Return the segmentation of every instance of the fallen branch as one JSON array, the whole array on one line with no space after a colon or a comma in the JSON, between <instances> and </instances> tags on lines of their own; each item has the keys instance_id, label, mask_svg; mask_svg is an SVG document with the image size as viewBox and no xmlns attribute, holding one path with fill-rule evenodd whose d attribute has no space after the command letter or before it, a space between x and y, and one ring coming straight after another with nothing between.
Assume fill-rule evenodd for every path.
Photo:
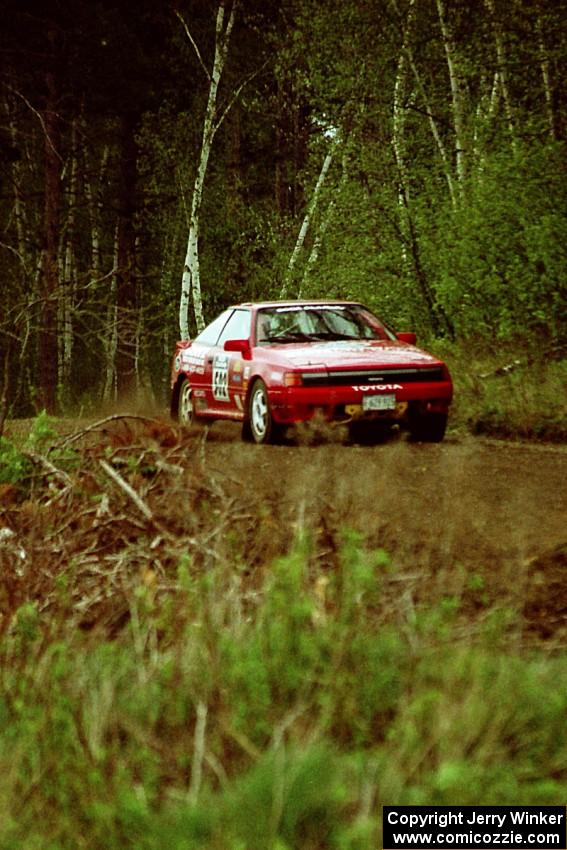
<instances>
[{"instance_id":1,"label":"fallen branch","mask_svg":"<svg viewBox=\"0 0 567 850\"><path fill-rule=\"evenodd\" d=\"M530 367L536 362L554 361L561 360L567 357L567 343L558 342L539 352L536 358L533 354L522 359L516 359L506 364L488 372L478 374L479 378L484 379L492 377L498 377L506 375L518 369Z\"/></svg>"},{"instance_id":2,"label":"fallen branch","mask_svg":"<svg viewBox=\"0 0 567 850\"><path fill-rule=\"evenodd\" d=\"M99 464L107 474L129 497L144 516L149 520L153 522L154 518L151 510L139 495L120 475L113 467L104 460L100 460Z\"/></svg>"},{"instance_id":3,"label":"fallen branch","mask_svg":"<svg viewBox=\"0 0 567 850\"><path fill-rule=\"evenodd\" d=\"M68 445L76 441L87 434L98 429L109 422L129 419L155 423L160 421L156 419L133 414L115 414L104 418L72 434L65 437L61 440L51 446L50 451L54 449L58 449Z\"/></svg>"},{"instance_id":4,"label":"fallen branch","mask_svg":"<svg viewBox=\"0 0 567 850\"><path fill-rule=\"evenodd\" d=\"M488 372L478 374L478 378L485 379L491 377L499 377L510 373L523 366L528 365L528 362L517 359L506 365L497 368Z\"/></svg>"},{"instance_id":5,"label":"fallen branch","mask_svg":"<svg viewBox=\"0 0 567 850\"><path fill-rule=\"evenodd\" d=\"M21 454L32 462L36 466L42 467L45 470L46 474L51 474L60 481L67 487L71 487L73 483L71 478L64 471L59 469L46 457L38 453L27 450L22 450Z\"/></svg>"}]
</instances>

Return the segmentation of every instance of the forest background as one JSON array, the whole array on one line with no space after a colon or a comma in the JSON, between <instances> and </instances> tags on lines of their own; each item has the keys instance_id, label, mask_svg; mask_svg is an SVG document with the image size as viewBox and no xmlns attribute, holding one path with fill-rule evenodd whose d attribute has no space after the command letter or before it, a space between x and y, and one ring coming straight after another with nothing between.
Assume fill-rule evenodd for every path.
<instances>
[{"instance_id":1,"label":"forest background","mask_svg":"<svg viewBox=\"0 0 567 850\"><path fill-rule=\"evenodd\" d=\"M87 411L140 391L163 403L172 346L178 336L182 277L188 335L231 302L283 296L359 298L398 329L415 329L423 341L445 338L445 344L550 357L564 353L567 282L566 94L564 85L567 44L565 3L554 0L274 0L219 4L195 0L175 4L104 2L7 3L0 38L2 119L0 123L0 274L3 310L0 322L1 416L29 416L44 408L51 412Z\"/></svg>"}]
</instances>

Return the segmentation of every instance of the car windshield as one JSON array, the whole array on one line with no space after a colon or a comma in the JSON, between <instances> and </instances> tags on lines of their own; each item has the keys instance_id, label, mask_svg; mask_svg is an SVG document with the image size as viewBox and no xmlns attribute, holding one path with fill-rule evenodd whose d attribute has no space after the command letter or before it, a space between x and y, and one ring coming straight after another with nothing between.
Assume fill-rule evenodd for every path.
<instances>
[{"instance_id":1,"label":"car windshield","mask_svg":"<svg viewBox=\"0 0 567 850\"><path fill-rule=\"evenodd\" d=\"M257 316L256 337L258 345L312 341L363 340L372 339L376 340L395 339L394 334L390 331L372 314L360 305L320 305L314 304L270 307L259 310Z\"/></svg>"}]
</instances>

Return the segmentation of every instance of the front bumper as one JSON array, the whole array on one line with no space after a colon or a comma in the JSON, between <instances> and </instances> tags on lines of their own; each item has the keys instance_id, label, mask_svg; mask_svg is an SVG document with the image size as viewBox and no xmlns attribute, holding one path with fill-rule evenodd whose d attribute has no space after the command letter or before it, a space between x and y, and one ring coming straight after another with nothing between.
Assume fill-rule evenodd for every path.
<instances>
[{"instance_id":1,"label":"front bumper","mask_svg":"<svg viewBox=\"0 0 567 850\"><path fill-rule=\"evenodd\" d=\"M452 399L453 390L451 381L438 381L413 385L390 385L358 388L352 387L290 387L274 388L269 390L270 406L274 420L282 424L291 424L308 421L314 417L320 417L331 422L348 422L358 419L373 419L401 421L416 413L447 413ZM395 408L389 410L371 411L365 412L363 408L363 399L365 395L373 395L383 393L395 396Z\"/></svg>"}]
</instances>

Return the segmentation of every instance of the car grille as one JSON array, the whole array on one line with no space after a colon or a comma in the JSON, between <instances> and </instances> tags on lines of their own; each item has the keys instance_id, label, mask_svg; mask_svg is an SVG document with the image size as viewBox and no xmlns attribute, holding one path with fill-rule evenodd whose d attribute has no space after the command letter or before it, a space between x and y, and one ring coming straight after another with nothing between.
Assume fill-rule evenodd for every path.
<instances>
[{"instance_id":1,"label":"car grille","mask_svg":"<svg viewBox=\"0 0 567 850\"><path fill-rule=\"evenodd\" d=\"M330 370L326 372L303 372L301 375L304 386L334 386L379 384L384 383L417 383L441 381L444 377L442 367L401 368L375 370Z\"/></svg>"}]
</instances>

